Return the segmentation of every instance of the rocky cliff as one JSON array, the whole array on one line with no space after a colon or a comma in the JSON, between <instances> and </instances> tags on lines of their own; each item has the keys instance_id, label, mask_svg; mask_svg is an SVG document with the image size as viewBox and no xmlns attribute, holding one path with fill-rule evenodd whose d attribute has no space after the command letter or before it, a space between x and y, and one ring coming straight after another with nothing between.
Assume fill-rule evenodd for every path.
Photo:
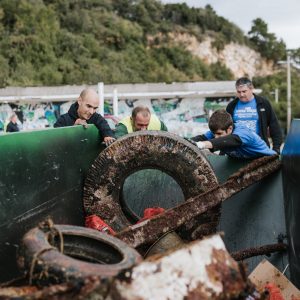
<instances>
[{"instance_id":1,"label":"rocky cliff","mask_svg":"<svg viewBox=\"0 0 300 300\"><path fill-rule=\"evenodd\" d=\"M214 39L208 36L204 38L201 42L194 36L186 33L172 33L167 36L168 43L178 44L182 45L194 55L202 59L205 63L210 64L215 63L219 61L229 69L235 77L248 76L252 78L254 76L265 76L274 73L274 64L272 61L268 61L264 58L259 53L247 46L231 42L225 46L222 50L218 51L215 47L212 46ZM163 40L162 35L158 39Z\"/></svg>"}]
</instances>

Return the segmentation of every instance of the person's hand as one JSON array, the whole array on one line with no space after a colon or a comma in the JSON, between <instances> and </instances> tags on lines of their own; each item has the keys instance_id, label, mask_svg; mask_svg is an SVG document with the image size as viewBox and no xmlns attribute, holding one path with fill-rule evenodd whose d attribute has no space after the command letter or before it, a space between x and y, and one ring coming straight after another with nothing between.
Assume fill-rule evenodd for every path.
<instances>
[{"instance_id":1,"label":"person's hand","mask_svg":"<svg viewBox=\"0 0 300 300\"><path fill-rule=\"evenodd\" d=\"M87 124L86 120L78 118L78 120L77 118L74 124L77 125L81 125L85 128L87 128L88 124Z\"/></svg>"},{"instance_id":2,"label":"person's hand","mask_svg":"<svg viewBox=\"0 0 300 300\"><path fill-rule=\"evenodd\" d=\"M192 141L194 140L187 138L183 138L188 141L195 146L197 146L199 149L203 150L201 149L205 149L205 145L206 146L204 142L200 141L198 142Z\"/></svg>"},{"instance_id":3,"label":"person's hand","mask_svg":"<svg viewBox=\"0 0 300 300\"><path fill-rule=\"evenodd\" d=\"M106 137L105 136L104 141L105 145L108 146L113 143L116 139L112 137L108 137L110 136Z\"/></svg>"},{"instance_id":4,"label":"person's hand","mask_svg":"<svg viewBox=\"0 0 300 300\"><path fill-rule=\"evenodd\" d=\"M200 142L195 142L196 146L200 149L201 149L201 150L206 148L205 142L199 141Z\"/></svg>"}]
</instances>

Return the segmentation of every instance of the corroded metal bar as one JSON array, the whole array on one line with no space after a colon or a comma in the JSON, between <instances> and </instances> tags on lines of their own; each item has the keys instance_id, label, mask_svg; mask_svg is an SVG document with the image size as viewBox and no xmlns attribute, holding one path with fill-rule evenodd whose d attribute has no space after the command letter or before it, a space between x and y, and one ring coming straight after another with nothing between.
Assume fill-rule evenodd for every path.
<instances>
[{"instance_id":1,"label":"corroded metal bar","mask_svg":"<svg viewBox=\"0 0 300 300\"><path fill-rule=\"evenodd\" d=\"M115 236L124 241L132 247L136 247L146 243L149 243L154 241L164 233L177 228L189 221L191 219L202 214L233 195L266 177L279 169L281 164L277 156L261 157L253 161L243 168L242 168L232 175L225 183L195 197L190 198L182 204L174 208L170 209L159 215L151 219L129 227L128 227Z\"/></svg>"},{"instance_id":2,"label":"corroded metal bar","mask_svg":"<svg viewBox=\"0 0 300 300\"><path fill-rule=\"evenodd\" d=\"M262 245L264 246L250 248L238 251L232 252L231 255L236 261L240 261L254 256L264 255L268 255L275 252L279 252L286 251L288 246L286 245L288 244L280 243L275 243L277 244Z\"/></svg>"},{"instance_id":3,"label":"corroded metal bar","mask_svg":"<svg viewBox=\"0 0 300 300\"><path fill-rule=\"evenodd\" d=\"M116 277L111 288L113 299L119 299L128 300L137 299L141 300L160 299L237 299L239 296L247 294L248 284L240 270L238 263L232 259L227 251L223 242L219 235L215 235L208 238L192 243L165 256L154 256L128 270L123 274Z\"/></svg>"}]
</instances>

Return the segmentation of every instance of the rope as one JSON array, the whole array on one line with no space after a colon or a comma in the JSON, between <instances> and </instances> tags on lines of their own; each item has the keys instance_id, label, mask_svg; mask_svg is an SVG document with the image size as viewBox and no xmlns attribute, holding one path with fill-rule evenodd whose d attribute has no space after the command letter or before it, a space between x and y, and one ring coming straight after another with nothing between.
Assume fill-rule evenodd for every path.
<instances>
[{"instance_id":1,"label":"rope","mask_svg":"<svg viewBox=\"0 0 300 300\"><path fill-rule=\"evenodd\" d=\"M33 274L34 269L37 261L40 255L50 250L57 250L57 248L51 246L51 247L46 248L42 249L33 255L33 256L30 267L29 278L29 285L31 285L32 284Z\"/></svg>"},{"instance_id":2,"label":"rope","mask_svg":"<svg viewBox=\"0 0 300 300\"><path fill-rule=\"evenodd\" d=\"M48 234L47 235L48 241L50 236L53 241L56 235L60 236L59 237L59 249L60 253L63 253L64 249L64 245L63 236L62 232L56 227L51 219L47 219L47 220L39 225L39 228L44 231L47 230L49 231L44 233ZM37 261L40 255L50 250L57 250L57 248L53 246L51 246L40 250L40 251L34 254L30 265L29 279L29 283L31 286L32 282L34 269Z\"/></svg>"}]
</instances>

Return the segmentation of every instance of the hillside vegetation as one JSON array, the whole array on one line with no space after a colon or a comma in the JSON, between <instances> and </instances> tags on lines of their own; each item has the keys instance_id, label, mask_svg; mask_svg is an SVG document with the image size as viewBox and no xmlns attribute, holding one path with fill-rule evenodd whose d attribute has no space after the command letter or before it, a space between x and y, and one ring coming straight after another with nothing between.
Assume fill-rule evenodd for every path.
<instances>
[{"instance_id":1,"label":"hillside vegetation","mask_svg":"<svg viewBox=\"0 0 300 300\"><path fill-rule=\"evenodd\" d=\"M0 0L0 87L79 84L94 84L101 81L107 84L116 83L166 82L185 81L216 80L235 79L237 75L232 73L220 60L215 63L207 64L182 45L169 40L172 34L194 36L200 43L208 37L212 39L212 47L220 52L229 43L245 45L259 52L262 57L273 62L286 59L286 45L273 34L268 32L268 25L259 18L255 20L247 36L235 25L217 14L210 5L203 8L191 8L184 4L164 4L155 0ZM263 88L265 94L271 99L284 128L286 112L286 73L284 65L281 70L268 77L254 78L257 87ZM300 95L299 72L294 70L292 76L292 107L293 117L300 117L300 105L298 99ZM273 93L276 87L280 92L279 104L274 103ZM294 52L294 59L300 61L300 48Z\"/></svg>"},{"instance_id":2,"label":"hillside vegetation","mask_svg":"<svg viewBox=\"0 0 300 300\"><path fill-rule=\"evenodd\" d=\"M237 26L217 15L210 5L200 9L190 8L184 4L170 4L164 5L158 1L150 0L0 0L0 87L11 86L79 84L93 84L100 81L107 83L180 81L226 79L231 79L235 76L220 62L208 65L180 45L169 44L165 42L159 47L160 40L155 38L149 46L149 36L166 35L172 31L188 33L196 37L200 41L209 35L214 38L213 46L221 50L227 42L235 42L248 45L262 50L262 55L270 59L281 59L285 52L285 44L264 30L263 24L257 23L247 38Z\"/></svg>"}]
</instances>

